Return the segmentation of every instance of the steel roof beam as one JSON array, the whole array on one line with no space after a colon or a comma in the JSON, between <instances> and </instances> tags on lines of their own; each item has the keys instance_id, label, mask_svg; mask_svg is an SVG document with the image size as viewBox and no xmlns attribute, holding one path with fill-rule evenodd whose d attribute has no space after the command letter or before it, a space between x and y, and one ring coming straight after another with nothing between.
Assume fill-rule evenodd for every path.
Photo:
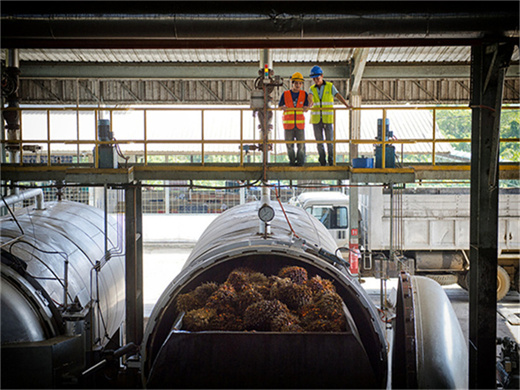
<instances>
[{"instance_id":1,"label":"steel roof beam","mask_svg":"<svg viewBox=\"0 0 520 390\"><path fill-rule=\"evenodd\" d=\"M190 63L186 64L172 63L129 63L125 64L109 63L96 64L86 63L69 63L28 62L22 61L20 65L21 74L20 78L31 79L41 78L64 79L164 79L168 80L175 79L224 79L247 80L257 77L259 68L257 63L252 64L220 63L197 63L197 67ZM386 65L367 63L362 78L369 79L381 78L394 79L421 78L470 78L470 66L462 64L403 64L395 63ZM273 67L275 73L283 78L290 78L291 74L298 70L302 72L306 78L313 63L275 63ZM347 79L351 76L346 62L331 64L320 64L327 78L338 79ZM520 65L512 65L508 70L506 77L520 77Z\"/></svg>"}]
</instances>

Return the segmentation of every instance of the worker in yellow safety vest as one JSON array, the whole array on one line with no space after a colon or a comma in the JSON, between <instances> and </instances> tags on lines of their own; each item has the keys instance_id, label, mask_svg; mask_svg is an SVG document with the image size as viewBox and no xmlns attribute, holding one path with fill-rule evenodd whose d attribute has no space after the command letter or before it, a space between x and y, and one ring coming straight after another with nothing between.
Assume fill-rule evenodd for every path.
<instances>
[{"instance_id":1,"label":"worker in yellow safety vest","mask_svg":"<svg viewBox=\"0 0 520 390\"><path fill-rule=\"evenodd\" d=\"M315 66L311 69L310 76L314 83L309 90L313 97L311 104L311 124L313 124L314 132L316 141L333 141L333 131L334 113L332 109L334 102L334 97L337 97L348 109L350 107L345 99L338 91L332 82L325 81L323 78L323 71L320 66ZM317 143L320 164L324 166L328 164L332 166L334 162L333 143L327 143L327 157L323 143Z\"/></svg>"},{"instance_id":2,"label":"worker in yellow safety vest","mask_svg":"<svg viewBox=\"0 0 520 390\"><path fill-rule=\"evenodd\" d=\"M284 109L283 114L283 123L286 141L300 141L297 145L297 151L295 155L294 143L286 143L290 166L303 166L305 161L305 144L301 141L305 141L305 122L304 113L309 107L309 94L303 90L304 80L303 76L300 72L296 72L291 77L291 89L284 92L281 97L279 103L279 108Z\"/></svg>"}]
</instances>

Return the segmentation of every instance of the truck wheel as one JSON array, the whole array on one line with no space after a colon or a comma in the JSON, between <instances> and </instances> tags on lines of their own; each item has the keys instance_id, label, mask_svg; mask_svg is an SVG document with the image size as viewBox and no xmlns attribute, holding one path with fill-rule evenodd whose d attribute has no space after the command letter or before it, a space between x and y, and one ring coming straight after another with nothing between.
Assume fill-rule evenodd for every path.
<instances>
[{"instance_id":1,"label":"truck wheel","mask_svg":"<svg viewBox=\"0 0 520 390\"><path fill-rule=\"evenodd\" d=\"M500 266L498 266L497 271L497 301L499 301L504 298L509 291L510 287L510 278L506 270Z\"/></svg>"},{"instance_id":2,"label":"truck wheel","mask_svg":"<svg viewBox=\"0 0 520 390\"><path fill-rule=\"evenodd\" d=\"M506 270L500 266L497 266L497 301L503 299L508 292L510 288L510 278ZM459 275L458 280L458 284L465 290L469 291L469 271L463 275Z\"/></svg>"},{"instance_id":3,"label":"truck wheel","mask_svg":"<svg viewBox=\"0 0 520 390\"><path fill-rule=\"evenodd\" d=\"M458 280L456 275L448 274L435 274L433 275L427 275L427 277L433 280L434 280L442 286L447 285L458 283Z\"/></svg>"},{"instance_id":4,"label":"truck wheel","mask_svg":"<svg viewBox=\"0 0 520 390\"><path fill-rule=\"evenodd\" d=\"M464 274L460 274L459 273L457 282L460 287L467 291L469 291L469 271Z\"/></svg>"}]
</instances>

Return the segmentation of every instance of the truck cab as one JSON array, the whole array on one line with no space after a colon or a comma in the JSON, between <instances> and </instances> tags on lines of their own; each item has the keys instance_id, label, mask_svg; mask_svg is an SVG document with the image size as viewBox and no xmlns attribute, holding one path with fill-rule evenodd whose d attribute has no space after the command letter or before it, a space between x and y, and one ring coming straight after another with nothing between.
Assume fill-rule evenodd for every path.
<instances>
[{"instance_id":1,"label":"truck cab","mask_svg":"<svg viewBox=\"0 0 520 390\"><path fill-rule=\"evenodd\" d=\"M320 221L329 231L339 247L348 247L349 242L348 227L348 204L349 200L348 196L343 193L335 191L325 191L321 192L306 192L301 194L297 197L292 198L288 203L301 207Z\"/></svg>"}]
</instances>

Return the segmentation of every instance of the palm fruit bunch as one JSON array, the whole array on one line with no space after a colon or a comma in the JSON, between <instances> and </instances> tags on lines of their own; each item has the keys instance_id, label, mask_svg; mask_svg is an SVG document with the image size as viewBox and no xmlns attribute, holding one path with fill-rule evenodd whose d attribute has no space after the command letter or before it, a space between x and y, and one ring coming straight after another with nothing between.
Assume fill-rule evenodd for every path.
<instances>
[{"instance_id":1,"label":"palm fruit bunch","mask_svg":"<svg viewBox=\"0 0 520 390\"><path fill-rule=\"evenodd\" d=\"M308 279L308 275L307 270L301 267L293 266L290 266L282 268L277 275L282 278L288 278L294 283L298 285L302 285L306 283Z\"/></svg>"},{"instance_id":2,"label":"palm fruit bunch","mask_svg":"<svg viewBox=\"0 0 520 390\"><path fill-rule=\"evenodd\" d=\"M313 294L316 294L327 291L328 292L336 292L336 290L333 284L330 280L324 279L323 279L318 275L315 276L308 280L307 285L311 290Z\"/></svg>"},{"instance_id":3,"label":"palm fruit bunch","mask_svg":"<svg viewBox=\"0 0 520 390\"><path fill-rule=\"evenodd\" d=\"M179 295L177 299L177 310L187 312L204 307L208 298L220 287L215 282L209 282L201 285L191 292L184 294Z\"/></svg>"},{"instance_id":4,"label":"palm fruit bunch","mask_svg":"<svg viewBox=\"0 0 520 390\"><path fill-rule=\"evenodd\" d=\"M243 315L248 306L264 299L262 293L258 290L258 286L255 282L256 279L252 279L251 275L255 274L252 270L245 268L240 268L234 270L229 274L225 284L232 286L237 293L237 295L234 304L238 315ZM268 282L264 274L258 274L263 276L263 280L259 275L254 276L260 281Z\"/></svg>"},{"instance_id":5,"label":"palm fruit bunch","mask_svg":"<svg viewBox=\"0 0 520 390\"><path fill-rule=\"evenodd\" d=\"M186 313L183 319L183 326L191 331L198 331L211 330L212 326L212 322L216 315L216 310L210 308L202 307L204 308L195 309L190 311Z\"/></svg>"},{"instance_id":6,"label":"palm fruit bunch","mask_svg":"<svg viewBox=\"0 0 520 390\"><path fill-rule=\"evenodd\" d=\"M289 278L277 278L271 286L270 295L271 299L275 299L279 300L288 306L292 310L296 310L311 303L312 299L312 293L310 288L304 284L296 284Z\"/></svg>"},{"instance_id":7,"label":"palm fruit bunch","mask_svg":"<svg viewBox=\"0 0 520 390\"><path fill-rule=\"evenodd\" d=\"M269 331L273 331L272 323L279 317L288 316L290 315L290 311L286 305L277 300L263 300L253 304L247 308L244 314L244 325L246 330Z\"/></svg>"},{"instance_id":8,"label":"palm fruit bunch","mask_svg":"<svg viewBox=\"0 0 520 390\"><path fill-rule=\"evenodd\" d=\"M342 298L337 294L333 283L316 275L309 279L306 268L294 266L288 266L281 268L277 275L268 276L247 268L238 268L231 271L225 282L219 285L213 282L203 284L191 292L179 295L177 299L177 309L186 313L183 320L183 329L191 331L219 330L230 331L243 331L301 332L305 331L338 332L347 330Z\"/></svg>"},{"instance_id":9,"label":"palm fruit bunch","mask_svg":"<svg viewBox=\"0 0 520 390\"><path fill-rule=\"evenodd\" d=\"M302 332L303 330L300 325L300 321L299 317L291 312L288 313L284 312L278 315L272 319L271 324L271 330L277 332Z\"/></svg>"},{"instance_id":10,"label":"palm fruit bunch","mask_svg":"<svg viewBox=\"0 0 520 390\"><path fill-rule=\"evenodd\" d=\"M269 295L272 282L270 278L259 272L251 272L249 275L249 279L255 290L259 293L264 297L268 297Z\"/></svg>"},{"instance_id":11,"label":"palm fruit bunch","mask_svg":"<svg viewBox=\"0 0 520 390\"><path fill-rule=\"evenodd\" d=\"M306 331L339 332L346 330L346 319L343 307L343 300L336 292L328 291L323 291L314 296L312 303L301 308L299 313L300 315L302 328Z\"/></svg>"}]
</instances>

